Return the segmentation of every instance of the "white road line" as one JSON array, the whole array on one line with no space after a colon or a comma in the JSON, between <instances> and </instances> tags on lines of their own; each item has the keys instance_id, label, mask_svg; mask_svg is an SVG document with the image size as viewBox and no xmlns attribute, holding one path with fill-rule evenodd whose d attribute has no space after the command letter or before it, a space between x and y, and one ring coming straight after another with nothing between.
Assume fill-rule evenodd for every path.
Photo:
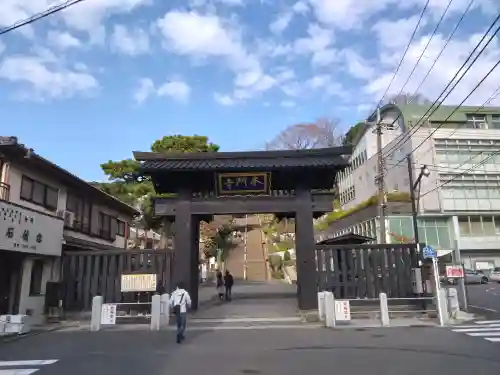
<instances>
[{"instance_id":1,"label":"white road line","mask_svg":"<svg viewBox=\"0 0 500 375\"><path fill-rule=\"evenodd\" d=\"M469 332L483 332L500 331L500 328L489 328L477 327L479 328L474 328L456 329L451 330L454 332L460 332L464 333Z\"/></svg>"},{"instance_id":2,"label":"white road line","mask_svg":"<svg viewBox=\"0 0 500 375\"><path fill-rule=\"evenodd\" d=\"M0 361L0 367L6 367L25 366L33 366L48 365L56 363L59 360L21 360L19 361Z\"/></svg>"},{"instance_id":3,"label":"white road line","mask_svg":"<svg viewBox=\"0 0 500 375\"><path fill-rule=\"evenodd\" d=\"M0 370L0 375L29 375L39 370L40 369L4 369Z\"/></svg>"},{"instance_id":4,"label":"white road line","mask_svg":"<svg viewBox=\"0 0 500 375\"><path fill-rule=\"evenodd\" d=\"M487 320L483 321L477 321L474 323L479 324L500 324L500 320Z\"/></svg>"},{"instance_id":5,"label":"white road line","mask_svg":"<svg viewBox=\"0 0 500 375\"><path fill-rule=\"evenodd\" d=\"M469 328L487 328L485 327L494 328L500 328L500 324L493 324L483 325L479 325L475 324L477 325L459 325L453 326L453 328L458 329L464 328L462 329Z\"/></svg>"},{"instance_id":6,"label":"white road line","mask_svg":"<svg viewBox=\"0 0 500 375\"><path fill-rule=\"evenodd\" d=\"M500 336L500 332L474 332L470 333L466 333L467 335L472 336Z\"/></svg>"},{"instance_id":7,"label":"white road line","mask_svg":"<svg viewBox=\"0 0 500 375\"><path fill-rule=\"evenodd\" d=\"M308 325L272 325L250 326L214 326L216 327L208 326L191 326L187 328L187 331L207 331L230 330L264 330L285 329L289 330L298 329L317 329L325 326L320 324L315 325L312 324Z\"/></svg>"},{"instance_id":8,"label":"white road line","mask_svg":"<svg viewBox=\"0 0 500 375\"><path fill-rule=\"evenodd\" d=\"M469 307L471 307L484 310L486 311L495 312L499 312L499 311L494 309L478 306L473 305L469 305Z\"/></svg>"},{"instance_id":9,"label":"white road line","mask_svg":"<svg viewBox=\"0 0 500 375\"><path fill-rule=\"evenodd\" d=\"M483 338L486 340L492 342L500 342L500 337L496 337L492 338L488 337L489 338Z\"/></svg>"},{"instance_id":10,"label":"white road line","mask_svg":"<svg viewBox=\"0 0 500 375\"><path fill-rule=\"evenodd\" d=\"M257 318L244 317L240 318L233 318L211 319L210 318L204 319L191 319L188 323L244 323L267 322L300 322L302 318L298 317L289 317Z\"/></svg>"}]
</instances>

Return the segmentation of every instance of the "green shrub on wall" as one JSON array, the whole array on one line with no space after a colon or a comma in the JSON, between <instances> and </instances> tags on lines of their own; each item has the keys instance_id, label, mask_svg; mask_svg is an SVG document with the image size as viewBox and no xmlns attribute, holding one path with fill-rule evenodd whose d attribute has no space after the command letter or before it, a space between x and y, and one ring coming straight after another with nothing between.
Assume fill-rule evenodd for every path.
<instances>
[{"instance_id":1,"label":"green shrub on wall","mask_svg":"<svg viewBox=\"0 0 500 375\"><path fill-rule=\"evenodd\" d=\"M341 219L352 214L362 210L377 203L377 196L374 195L368 199L353 207L347 210L341 210L341 209L328 213L325 218L316 224L316 230L323 230L327 228L329 224ZM388 202L410 202L410 194L406 192L394 192L385 194ZM336 205L334 202L334 208Z\"/></svg>"}]
</instances>

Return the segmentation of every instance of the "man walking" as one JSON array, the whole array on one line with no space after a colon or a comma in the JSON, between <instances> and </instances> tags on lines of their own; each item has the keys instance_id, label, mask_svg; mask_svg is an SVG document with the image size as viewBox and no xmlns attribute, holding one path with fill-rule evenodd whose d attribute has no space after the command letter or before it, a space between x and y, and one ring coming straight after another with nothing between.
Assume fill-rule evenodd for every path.
<instances>
[{"instance_id":1,"label":"man walking","mask_svg":"<svg viewBox=\"0 0 500 375\"><path fill-rule=\"evenodd\" d=\"M181 343L185 337L186 322L187 308L191 306L191 299L189 294L184 288L183 284L180 282L176 284L176 289L172 293L170 300L170 305L176 317L177 332L176 341L177 343Z\"/></svg>"},{"instance_id":2,"label":"man walking","mask_svg":"<svg viewBox=\"0 0 500 375\"><path fill-rule=\"evenodd\" d=\"M232 275L227 269L224 277L225 291L225 297L227 301L230 301L232 297L232 288L234 283L234 279Z\"/></svg>"}]
</instances>

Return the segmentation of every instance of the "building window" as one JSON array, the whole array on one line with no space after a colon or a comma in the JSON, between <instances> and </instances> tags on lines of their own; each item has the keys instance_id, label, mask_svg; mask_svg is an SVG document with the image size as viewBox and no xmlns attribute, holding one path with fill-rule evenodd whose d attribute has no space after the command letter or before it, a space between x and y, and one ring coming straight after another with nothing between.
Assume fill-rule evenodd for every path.
<instances>
[{"instance_id":1,"label":"building window","mask_svg":"<svg viewBox=\"0 0 500 375\"><path fill-rule=\"evenodd\" d=\"M90 233L91 229L91 222L92 204L84 200L78 196L72 193L68 193L68 196L66 205L66 209L71 212L75 214L75 220L72 229L86 233Z\"/></svg>"},{"instance_id":2,"label":"building window","mask_svg":"<svg viewBox=\"0 0 500 375\"><path fill-rule=\"evenodd\" d=\"M117 235L120 236L124 237L125 235L125 222L121 221L122 220L117 220Z\"/></svg>"},{"instance_id":3,"label":"building window","mask_svg":"<svg viewBox=\"0 0 500 375\"><path fill-rule=\"evenodd\" d=\"M42 294L42 286L43 272L44 264L43 260L39 259L34 259L32 265L30 284L30 288L29 292L30 296L37 296Z\"/></svg>"},{"instance_id":4,"label":"building window","mask_svg":"<svg viewBox=\"0 0 500 375\"><path fill-rule=\"evenodd\" d=\"M500 129L500 115L492 115L492 119L490 128L495 129Z\"/></svg>"},{"instance_id":5,"label":"building window","mask_svg":"<svg viewBox=\"0 0 500 375\"><path fill-rule=\"evenodd\" d=\"M111 239L111 222L114 218L111 217L111 216L101 212L99 215L99 227L98 225L99 231L99 236L106 239Z\"/></svg>"},{"instance_id":6,"label":"building window","mask_svg":"<svg viewBox=\"0 0 500 375\"><path fill-rule=\"evenodd\" d=\"M499 236L500 234L500 217L484 216L462 216L458 218L459 224L460 236L465 237Z\"/></svg>"},{"instance_id":7,"label":"building window","mask_svg":"<svg viewBox=\"0 0 500 375\"><path fill-rule=\"evenodd\" d=\"M58 202L58 190L47 185L34 180L26 176L23 176L22 179L20 197L23 200L42 206L51 211L56 211Z\"/></svg>"},{"instance_id":8,"label":"building window","mask_svg":"<svg viewBox=\"0 0 500 375\"><path fill-rule=\"evenodd\" d=\"M466 114L467 120L467 122L465 126L466 128L479 129L487 129L486 117L485 115L473 114L468 114L467 116Z\"/></svg>"}]
</instances>

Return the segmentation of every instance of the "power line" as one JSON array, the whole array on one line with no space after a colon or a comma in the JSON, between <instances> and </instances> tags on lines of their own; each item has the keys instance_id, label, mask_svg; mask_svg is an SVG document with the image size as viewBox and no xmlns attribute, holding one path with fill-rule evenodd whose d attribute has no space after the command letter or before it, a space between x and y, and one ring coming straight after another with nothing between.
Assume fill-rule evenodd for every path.
<instances>
[{"instance_id":1,"label":"power line","mask_svg":"<svg viewBox=\"0 0 500 375\"><path fill-rule=\"evenodd\" d=\"M444 101L453 91L472 67L495 37L500 31L500 26L498 28L485 44L467 68L455 83L454 81L481 45L500 18L500 12L498 15L476 46L456 73L438 97L417 122L417 123L408 133L403 135L402 139L406 137L406 138L402 144L401 140L394 145L389 150L385 151L389 154L392 150L400 147L410 139L423 124L423 122L419 123L427 117L428 118L434 114ZM442 99L440 99L452 84L454 85ZM452 114L458 110L460 106L457 106ZM479 83L481 84L488 75ZM478 87L477 85L473 91L475 91ZM470 97L472 91L466 98ZM452 116L450 115L445 121ZM438 128L445 124L443 123ZM462 100L461 106L464 102ZM433 108L436 104L438 105L434 108ZM410 153L414 151L413 149Z\"/></svg>"},{"instance_id":2,"label":"power line","mask_svg":"<svg viewBox=\"0 0 500 375\"><path fill-rule=\"evenodd\" d=\"M423 85L427 79L444 52L448 45L451 41L456 33L456 32L470 10L475 0L471 0L459 19L456 24L454 28L448 37L433 63L415 90L412 96L416 96L420 89ZM394 126L395 124L401 116L399 113L390 126ZM397 144L392 146L390 152L394 148L398 147L400 140Z\"/></svg>"},{"instance_id":3,"label":"power line","mask_svg":"<svg viewBox=\"0 0 500 375\"><path fill-rule=\"evenodd\" d=\"M410 154L417 150L420 147L429 139L431 138L433 134L437 132L451 117L455 113L460 109L460 108L484 82L493 72L500 64L500 59L494 65L488 72L478 83L468 95L462 100L460 104L456 106L454 110L444 119L442 123L435 128L422 142L409 153ZM495 33L494 33L485 47L486 47L500 31L500 26ZM481 53L480 53L469 67L470 69ZM407 157L401 159L397 164L401 163ZM492 99L488 99L486 103ZM480 108L484 107L484 103ZM464 74L467 73L468 69Z\"/></svg>"},{"instance_id":4,"label":"power line","mask_svg":"<svg viewBox=\"0 0 500 375\"><path fill-rule=\"evenodd\" d=\"M402 93L409 81L413 75L426 51L437 32L442 22L448 11L454 0L449 0L448 4L441 16L434 29L425 46L417 60L413 68L405 82L399 92L396 96L398 96Z\"/></svg>"},{"instance_id":5,"label":"power line","mask_svg":"<svg viewBox=\"0 0 500 375\"><path fill-rule=\"evenodd\" d=\"M16 22L4 28L0 29L0 35L6 34L20 28L28 25L53 14L68 8L81 2L85 0L68 0L63 3L50 7L43 12L37 13L30 17Z\"/></svg>"},{"instance_id":6,"label":"power line","mask_svg":"<svg viewBox=\"0 0 500 375\"><path fill-rule=\"evenodd\" d=\"M376 108L380 107L388 91L392 85L399 71L411 45L415 37L424 15L427 9L430 2L430 0L427 0L425 5L421 12L420 16L407 45L395 71L391 79L389 84L386 89L382 97L379 101Z\"/></svg>"}]
</instances>

